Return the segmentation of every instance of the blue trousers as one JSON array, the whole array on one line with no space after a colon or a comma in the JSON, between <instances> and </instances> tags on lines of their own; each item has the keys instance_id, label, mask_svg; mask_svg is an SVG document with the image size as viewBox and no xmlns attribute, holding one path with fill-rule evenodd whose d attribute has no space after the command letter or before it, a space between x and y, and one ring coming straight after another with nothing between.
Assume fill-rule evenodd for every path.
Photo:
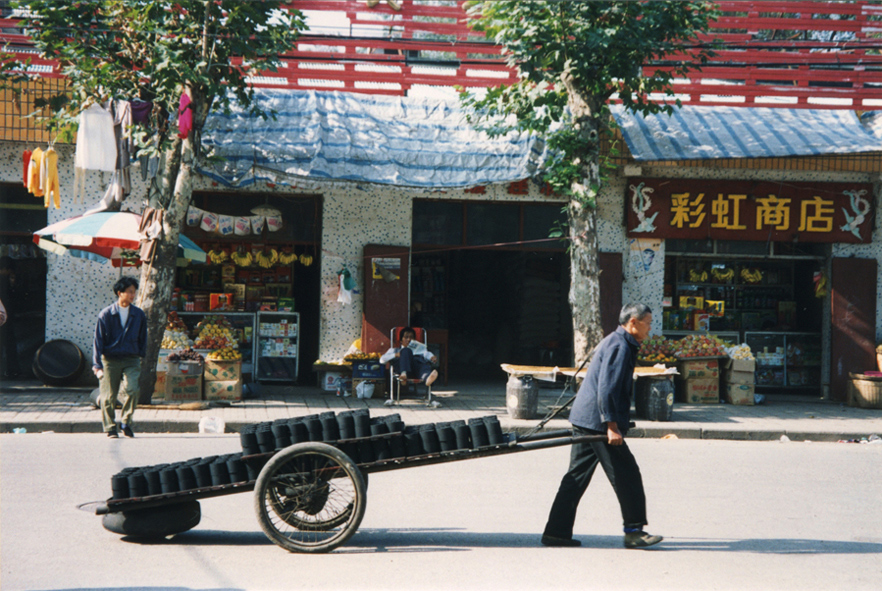
<instances>
[{"instance_id":1,"label":"blue trousers","mask_svg":"<svg viewBox=\"0 0 882 591\"><path fill-rule=\"evenodd\" d=\"M577 508L580 501L589 484L596 467L600 463L615 492L619 502L623 519L623 523L626 528L641 528L647 524L645 495L641 475L636 461L625 442L620 446L612 446L603 440L572 444L570 465L561 482L550 512L544 533L551 536L568 539L572 537ZM606 434L573 426L575 435L604 435Z\"/></svg>"},{"instance_id":2,"label":"blue trousers","mask_svg":"<svg viewBox=\"0 0 882 591\"><path fill-rule=\"evenodd\" d=\"M430 374L433 368L430 362L421 355L414 355L413 350L407 347L403 347L399 352L399 357L391 359L391 363L397 374L405 373L409 379L420 379L425 380Z\"/></svg>"}]
</instances>

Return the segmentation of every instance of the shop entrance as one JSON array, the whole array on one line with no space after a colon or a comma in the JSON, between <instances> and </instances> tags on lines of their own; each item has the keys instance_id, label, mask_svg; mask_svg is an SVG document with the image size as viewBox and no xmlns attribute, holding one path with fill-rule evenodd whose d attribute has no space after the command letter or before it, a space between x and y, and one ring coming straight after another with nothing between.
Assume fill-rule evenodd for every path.
<instances>
[{"instance_id":1,"label":"shop entrance","mask_svg":"<svg viewBox=\"0 0 882 591\"><path fill-rule=\"evenodd\" d=\"M309 364L303 361L317 359L319 338L321 197L315 196L258 195L253 193L208 193L196 192L184 232L209 254L206 263L179 269L177 277L178 309L191 332L205 316L226 312L240 342L239 349L243 356L243 373L250 373L253 380L279 382L310 381Z\"/></svg>"},{"instance_id":2,"label":"shop entrance","mask_svg":"<svg viewBox=\"0 0 882 591\"><path fill-rule=\"evenodd\" d=\"M572 320L567 301L569 285L569 261L565 252L460 250L441 253L414 254L411 272L411 325L448 331L448 370L452 378L499 380L503 375L500 363L531 365L569 365L572 357Z\"/></svg>"},{"instance_id":3,"label":"shop entrance","mask_svg":"<svg viewBox=\"0 0 882 591\"><path fill-rule=\"evenodd\" d=\"M33 377L31 368L36 351L45 339L47 265L43 252L33 242L33 232L47 225L47 213L41 202L35 204L35 198L20 184L0 184L0 298L7 312L8 320L0 329L0 367L4 379L28 379Z\"/></svg>"},{"instance_id":4,"label":"shop entrance","mask_svg":"<svg viewBox=\"0 0 882 591\"><path fill-rule=\"evenodd\" d=\"M769 250L769 244L748 242L736 243L668 240L666 246L663 325L663 334L671 340L692 334L711 334L731 343L748 343L756 359L756 388L782 393L803 394L820 392L822 377L822 325L824 294L817 282L825 268L826 245L803 245L795 255L793 245L773 245L769 257L751 256Z\"/></svg>"}]
</instances>

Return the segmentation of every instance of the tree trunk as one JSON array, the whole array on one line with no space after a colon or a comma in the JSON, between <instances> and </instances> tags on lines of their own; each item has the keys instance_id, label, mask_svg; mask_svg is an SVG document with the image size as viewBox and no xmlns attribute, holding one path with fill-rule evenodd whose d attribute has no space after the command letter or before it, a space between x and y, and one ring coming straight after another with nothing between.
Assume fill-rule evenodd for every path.
<instances>
[{"instance_id":1,"label":"tree trunk","mask_svg":"<svg viewBox=\"0 0 882 591\"><path fill-rule=\"evenodd\" d=\"M580 366L592 349L603 337L600 315L599 263L596 227L596 196L601 183L599 160L600 117L601 106L580 93L567 75L562 78L568 92L568 104L573 117L574 127L578 132L584 148L577 160L583 172L583 179L571 187L574 195L568 206L568 217L570 238L571 276L569 298L573 319L574 354L576 367Z\"/></svg>"},{"instance_id":2,"label":"tree trunk","mask_svg":"<svg viewBox=\"0 0 882 591\"><path fill-rule=\"evenodd\" d=\"M139 386L140 393L139 400L140 404L149 404L155 387L157 365L170 302L174 286L179 238L192 197L193 187L193 168L195 161L193 135L187 139L176 141L174 147L167 154L165 177L168 187L174 187L165 207L162 235L159 240L152 264L142 265L140 297L140 307L146 312L148 329L147 350L142 365Z\"/></svg>"}]
</instances>

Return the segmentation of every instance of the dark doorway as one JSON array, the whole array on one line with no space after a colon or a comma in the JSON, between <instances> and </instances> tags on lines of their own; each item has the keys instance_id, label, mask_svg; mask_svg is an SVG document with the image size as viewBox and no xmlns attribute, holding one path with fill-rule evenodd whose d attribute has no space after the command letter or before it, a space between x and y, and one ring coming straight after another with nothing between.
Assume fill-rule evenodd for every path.
<instances>
[{"instance_id":1,"label":"dark doorway","mask_svg":"<svg viewBox=\"0 0 882 591\"><path fill-rule=\"evenodd\" d=\"M412 324L439 329L447 329L449 333L449 371L452 379L502 379L505 375L499 367L503 363L526 365L570 365L572 355L572 324L567 298L569 282L568 258L563 252L476 250L460 250L442 254L414 255L412 286Z\"/></svg>"},{"instance_id":2,"label":"dark doorway","mask_svg":"<svg viewBox=\"0 0 882 591\"><path fill-rule=\"evenodd\" d=\"M47 213L41 202L36 200L21 184L0 184L0 299L7 310L8 320L0 329L0 362L4 379L28 379L34 377L31 369L35 352L45 340L46 296L46 282L47 268L44 252L33 243L33 232L47 226Z\"/></svg>"}]
</instances>

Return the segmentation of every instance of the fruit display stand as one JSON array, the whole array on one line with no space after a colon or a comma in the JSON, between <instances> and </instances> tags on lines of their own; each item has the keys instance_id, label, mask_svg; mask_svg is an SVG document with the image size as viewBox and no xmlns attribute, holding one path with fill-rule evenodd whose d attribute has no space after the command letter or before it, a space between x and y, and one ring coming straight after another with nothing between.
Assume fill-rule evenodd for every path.
<instances>
[{"instance_id":1,"label":"fruit display stand","mask_svg":"<svg viewBox=\"0 0 882 591\"><path fill-rule=\"evenodd\" d=\"M235 344L241 357L241 373L249 376L253 376L256 363L256 351L254 345L256 330L256 315L252 313L238 312L209 313L204 312L178 312L178 316L183 319L194 337L199 335L196 327L207 318L221 316L229 323L238 342ZM207 348L203 342L194 342L195 348L205 356L218 349L215 345Z\"/></svg>"}]
</instances>

